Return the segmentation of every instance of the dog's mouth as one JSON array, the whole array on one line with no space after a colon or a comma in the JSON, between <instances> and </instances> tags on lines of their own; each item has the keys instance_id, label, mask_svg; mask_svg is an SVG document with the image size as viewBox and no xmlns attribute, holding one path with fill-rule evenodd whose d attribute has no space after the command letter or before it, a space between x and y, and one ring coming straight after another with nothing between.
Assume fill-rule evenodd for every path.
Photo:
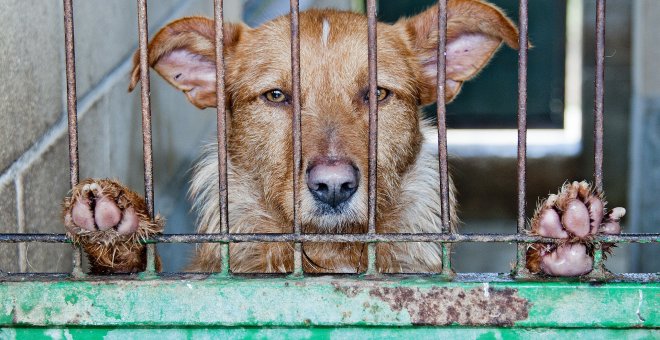
<instances>
[{"instance_id":1,"label":"dog's mouth","mask_svg":"<svg viewBox=\"0 0 660 340\"><path fill-rule=\"evenodd\" d=\"M327 204L314 197L316 202L316 206L314 210L314 214L318 216L334 216L339 217L344 214L350 211L351 203L352 198L336 205Z\"/></svg>"},{"instance_id":2,"label":"dog's mouth","mask_svg":"<svg viewBox=\"0 0 660 340\"><path fill-rule=\"evenodd\" d=\"M363 205L357 204L357 200L354 202L349 202L343 203L335 207L330 207L326 205L315 203L311 208L303 212L302 216L305 232L310 233L350 233L357 232L363 228L360 227L366 225L366 209L361 209Z\"/></svg>"}]
</instances>

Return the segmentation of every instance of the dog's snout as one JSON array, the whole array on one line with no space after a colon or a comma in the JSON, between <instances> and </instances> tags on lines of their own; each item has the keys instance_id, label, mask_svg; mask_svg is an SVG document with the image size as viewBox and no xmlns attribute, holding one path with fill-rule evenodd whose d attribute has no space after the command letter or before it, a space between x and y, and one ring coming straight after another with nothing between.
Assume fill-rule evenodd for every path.
<instances>
[{"instance_id":1,"label":"dog's snout","mask_svg":"<svg viewBox=\"0 0 660 340\"><path fill-rule=\"evenodd\" d=\"M352 195L356 192L359 185L359 171L350 161L325 159L312 163L307 170L307 184L310 191L316 200L324 203L334 208L349 200Z\"/></svg>"}]
</instances>

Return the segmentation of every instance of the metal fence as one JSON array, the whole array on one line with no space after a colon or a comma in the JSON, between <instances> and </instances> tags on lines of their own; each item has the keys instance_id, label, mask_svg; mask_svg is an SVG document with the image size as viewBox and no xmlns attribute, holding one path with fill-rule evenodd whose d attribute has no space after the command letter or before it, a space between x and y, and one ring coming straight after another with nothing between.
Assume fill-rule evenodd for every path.
<instances>
[{"instance_id":1,"label":"metal fence","mask_svg":"<svg viewBox=\"0 0 660 340\"><path fill-rule=\"evenodd\" d=\"M223 0L214 0L216 66L218 165L221 221L221 234L181 234L157 235L147 241L147 274L155 274L155 243L221 243L222 275L230 275L229 242L294 242L294 276L303 276L302 261L302 242L362 242L368 244L368 260L367 275L382 275L376 271L376 242L436 242L442 244L442 279L451 280L454 276L450 260L450 248L453 243L472 242L504 242L517 244L517 259L511 278L521 280L541 280L545 278L530 274L525 267L526 249L530 243L558 243L557 239L532 236L526 233L526 139L528 20L528 0L520 0L519 12L518 113L518 198L517 231L510 234L462 234L451 231L449 211L449 183L447 159L445 92L445 59L447 20L447 0L439 0L437 103L438 140L442 221L442 233L408 234L376 234L376 186L378 101L377 97L376 0L367 0L369 79L369 144L368 205L368 232L364 234L305 234L301 233L299 186L299 176L301 168L301 133L299 8L297 0L290 0L292 85L294 165L293 178L293 234L251 234L229 233L228 220L227 153L223 43ZM139 52L141 82L142 124L145 195L149 214L154 217L153 175L149 67L147 55L148 35L147 0L138 0ZM68 120L69 134L70 180L72 186L77 185L79 178L76 79L75 66L73 0L64 0L64 14ZM602 192L604 74L605 0L597 0L596 41L596 68L594 108L594 181L597 189ZM660 243L660 233L642 234L605 235L596 237L593 269L587 278L594 280L605 280L626 277L626 274L614 275L604 269L602 243ZM71 241L63 234L0 234L0 243L33 242L66 243ZM72 277L83 277L81 249L75 248ZM637 281L654 281L658 279L658 273L627 275ZM60 277L64 274L39 274ZM19 276L31 274L7 274Z\"/></svg>"}]
</instances>

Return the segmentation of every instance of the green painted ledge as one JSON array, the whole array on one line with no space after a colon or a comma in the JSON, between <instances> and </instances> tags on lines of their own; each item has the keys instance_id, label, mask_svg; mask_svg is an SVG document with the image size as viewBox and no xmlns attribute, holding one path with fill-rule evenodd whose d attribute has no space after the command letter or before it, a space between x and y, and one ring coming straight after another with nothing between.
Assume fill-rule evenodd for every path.
<instances>
[{"instance_id":1,"label":"green painted ledge","mask_svg":"<svg viewBox=\"0 0 660 340\"><path fill-rule=\"evenodd\" d=\"M658 339L660 331L651 329L582 329L496 328L474 327L463 328L453 327L407 327L403 328L377 327L307 328L207 328L203 329L181 328L158 329L154 328L92 328L74 327L70 328L0 328L0 339L99 339L116 340L138 339L142 340L191 339L356 339L364 340L375 339L496 339L516 340L541 339L565 339L571 337L578 339Z\"/></svg>"},{"instance_id":2,"label":"green painted ledge","mask_svg":"<svg viewBox=\"0 0 660 340\"><path fill-rule=\"evenodd\" d=\"M444 282L428 278L410 278L364 279L353 277L310 277L302 279L278 278L226 278L189 275L157 279L132 279L128 280L89 278L85 280L49 280L18 282L0 282L0 338L7 338L65 333L84 335L160 333L186 337L207 334L245 336L275 335L284 329L304 337L308 334L330 337L360 333L386 336L392 332L401 335L411 332L421 335L459 334L497 338L501 335L562 334L567 331L593 335L614 336L623 331L643 338L660 336L660 282L622 282L600 283L563 282L516 282L485 276L488 280L472 280Z\"/></svg>"}]
</instances>

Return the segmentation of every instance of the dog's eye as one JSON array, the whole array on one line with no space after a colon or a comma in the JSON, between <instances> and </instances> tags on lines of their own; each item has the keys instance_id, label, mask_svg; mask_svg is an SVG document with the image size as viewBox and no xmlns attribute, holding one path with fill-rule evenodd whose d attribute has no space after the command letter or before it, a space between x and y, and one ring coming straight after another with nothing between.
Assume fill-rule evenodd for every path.
<instances>
[{"instance_id":1,"label":"dog's eye","mask_svg":"<svg viewBox=\"0 0 660 340\"><path fill-rule=\"evenodd\" d=\"M281 103L287 100L286 96L282 91L278 89L267 91L264 95L267 100L271 102L277 103Z\"/></svg>"},{"instance_id":2,"label":"dog's eye","mask_svg":"<svg viewBox=\"0 0 660 340\"><path fill-rule=\"evenodd\" d=\"M377 100L380 102L381 101L385 99L390 95L390 91L384 88L380 87L378 87L376 93ZM368 90L364 97L364 101L367 102L369 101L369 93Z\"/></svg>"}]
</instances>

